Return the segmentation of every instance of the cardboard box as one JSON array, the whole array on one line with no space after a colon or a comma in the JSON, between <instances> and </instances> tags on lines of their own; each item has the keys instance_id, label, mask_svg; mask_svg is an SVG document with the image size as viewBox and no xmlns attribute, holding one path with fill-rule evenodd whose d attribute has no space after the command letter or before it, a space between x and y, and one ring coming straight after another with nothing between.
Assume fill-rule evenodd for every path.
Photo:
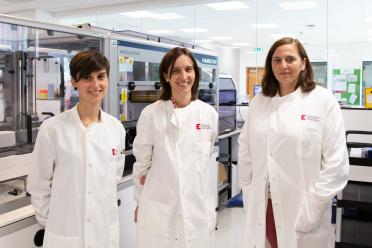
<instances>
[{"instance_id":1,"label":"cardboard box","mask_svg":"<svg viewBox=\"0 0 372 248\"><path fill-rule=\"evenodd\" d=\"M226 168L224 164L219 164L219 183L222 183L227 182L228 179L227 176Z\"/></svg>"}]
</instances>

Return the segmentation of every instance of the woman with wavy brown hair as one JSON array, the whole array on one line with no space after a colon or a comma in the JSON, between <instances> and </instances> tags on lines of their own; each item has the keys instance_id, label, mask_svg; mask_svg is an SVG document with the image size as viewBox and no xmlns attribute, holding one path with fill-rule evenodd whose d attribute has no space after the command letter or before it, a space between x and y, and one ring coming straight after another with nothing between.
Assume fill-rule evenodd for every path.
<instances>
[{"instance_id":1,"label":"woman with wavy brown hair","mask_svg":"<svg viewBox=\"0 0 372 248\"><path fill-rule=\"evenodd\" d=\"M253 99L250 105L247 119L239 138L239 182L243 192L244 206L247 212L247 247L326 248L334 247L334 234L331 224L331 206L332 198L343 189L347 182L348 172L348 161L343 120L339 104L330 91L316 85L313 79L313 73L309 59L303 46L297 39L286 37L275 42L269 50L265 64L265 73L262 84L262 92Z\"/></svg>"}]
</instances>

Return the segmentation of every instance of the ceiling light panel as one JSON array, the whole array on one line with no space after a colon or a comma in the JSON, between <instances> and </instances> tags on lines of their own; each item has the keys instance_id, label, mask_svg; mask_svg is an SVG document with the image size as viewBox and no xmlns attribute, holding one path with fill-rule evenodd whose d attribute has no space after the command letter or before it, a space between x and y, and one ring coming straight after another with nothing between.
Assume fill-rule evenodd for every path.
<instances>
[{"instance_id":1,"label":"ceiling light panel","mask_svg":"<svg viewBox=\"0 0 372 248\"><path fill-rule=\"evenodd\" d=\"M207 4L207 6L208 6L214 9L220 11L229 10L244 9L249 7L245 4L239 1L226 1L224 2L219 2Z\"/></svg>"},{"instance_id":2,"label":"ceiling light panel","mask_svg":"<svg viewBox=\"0 0 372 248\"><path fill-rule=\"evenodd\" d=\"M279 6L285 10L295 10L310 9L319 8L319 4L315 1L293 1L289 2L282 2L278 3Z\"/></svg>"},{"instance_id":3,"label":"ceiling light panel","mask_svg":"<svg viewBox=\"0 0 372 248\"><path fill-rule=\"evenodd\" d=\"M123 15L134 18L155 18L156 16L156 14L152 12L148 11L131 11L133 12L128 12L120 13Z\"/></svg>"},{"instance_id":4,"label":"ceiling light panel","mask_svg":"<svg viewBox=\"0 0 372 248\"><path fill-rule=\"evenodd\" d=\"M131 12L126 12L120 13L123 15L134 18L152 18L160 20L167 20L182 19L186 18L184 16L174 13L161 13L159 14L148 11L133 11Z\"/></svg>"}]
</instances>

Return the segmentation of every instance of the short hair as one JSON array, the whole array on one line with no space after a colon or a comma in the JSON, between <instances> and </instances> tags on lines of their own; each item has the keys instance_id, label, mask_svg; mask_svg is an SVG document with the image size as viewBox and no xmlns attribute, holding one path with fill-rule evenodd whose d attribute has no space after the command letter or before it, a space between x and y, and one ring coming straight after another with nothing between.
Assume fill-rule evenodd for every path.
<instances>
[{"instance_id":1,"label":"short hair","mask_svg":"<svg viewBox=\"0 0 372 248\"><path fill-rule=\"evenodd\" d=\"M309 92L313 90L316 86L316 84L313 78L313 72L311 64L308 56L303 46L298 39L293 38L289 37L285 37L276 41L271 47L266 58L265 65L265 72L262 81L262 91L263 95L271 97L275 96L279 90L279 83L274 74L272 68L272 58L275 51L279 46L290 44L295 44L297 48L298 53L302 60L306 59L306 64L304 70L300 72L295 88L301 87L302 92Z\"/></svg>"},{"instance_id":2,"label":"short hair","mask_svg":"<svg viewBox=\"0 0 372 248\"><path fill-rule=\"evenodd\" d=\"M160 82L162 87L160 98L162 100L170 100L172 95L170 83L165 80L164 74L167 74L169 70L171 72L177 59L182 55L188 56L191 60L193 64L193 68L195 73L195 77L193 85L191 91L192 96L191 97L192 100L196 100L198 96L197 94L198 92L199 81L200 75L196 60L193 55L188 49L179 47L174 48L169 50L165 55L162 60L160 64L159 71Z\"/></svg>"},{"instance_id":3,"label":"short hair","mask_svg":"<svg viewBox=\"0 0 372 248\"><path fill-rule=\"evenodd\" d=\"M109 76L110 66L108 59L103 55L100 53L96 51L91 50L87 50L85 51L81 51L79 52L71 59L69 67L70 69L70 74L73 79L77 81L78 81L82 78L88 76L90 73L106 69L107 75L108 76Z\"/></svg>"}]
</instances>

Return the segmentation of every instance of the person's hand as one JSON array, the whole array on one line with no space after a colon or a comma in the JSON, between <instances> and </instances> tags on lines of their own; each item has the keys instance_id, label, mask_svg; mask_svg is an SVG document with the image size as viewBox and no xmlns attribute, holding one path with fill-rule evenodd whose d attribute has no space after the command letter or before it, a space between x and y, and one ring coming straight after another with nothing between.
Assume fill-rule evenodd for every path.
<instances>
[{"instance_id":1,"label":"person's hand","mask_svg":"<svg viewBox=\"0 0 372 248\"><path fill-rule=\"evenodd\" d=\"M146 180L146 176L148 175L142 175L140 178L140 185L144 185Z\"/></svg>"},{"instance_id":2,"label":"person's hand","mask_svg":"<svg viewBox=\"0 0 372 248\"><path fill-rule=\"evenodd\" d=\"M138 210L138 206L136 206L134 213L134 222L137 223L137 216Z\"/></svg>"}]
</instances>

